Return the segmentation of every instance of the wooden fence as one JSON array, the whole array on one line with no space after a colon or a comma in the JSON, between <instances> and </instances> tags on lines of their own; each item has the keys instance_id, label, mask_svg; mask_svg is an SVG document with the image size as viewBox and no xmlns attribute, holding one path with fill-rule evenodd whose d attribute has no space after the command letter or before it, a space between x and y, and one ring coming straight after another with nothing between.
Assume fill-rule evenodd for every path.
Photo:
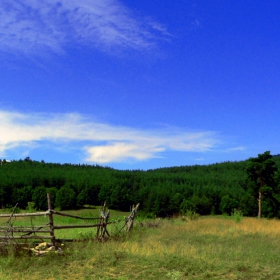
<instances>
[{"instance_id":1,"label":"wooden fence","mask_svg":"<svg viewBox=\"0 0 280 280\"><path fill-rule=\"evenodd\" d=\"M55 231L63 229L84 228L97 228L96 237L99 240L103 240L106 235L110 237L107 227L108 225L114 223L109 221L110 215L110 211L106 212L106 201L104 204L101 211L100 217L92 218L94 217L82 217L68 214L53 210L52 207L51 198L49 194L47 194L48 205L48 209L46 212L26 213L18 214L14 213L17 205L13 209L11 214L1 214L0 218L8 218L8 221L4 225L0 226L0 244L9 244L13 243L17 244L18 240L35 239L43 241L50 238L52 246L56 246L56 242L61 241L55 237ZM46 225L26 226L14 226L14 222L13 219L19 217L35 217L38 216L49 216L49 221ZM97 222L92 224L72 225L55 225L53 216L56 215L77 219L86 220L92 220ZM126 217L125 223L121 230L127 226L127 231L132 229L135 214L139 206L139 203L137 206L133 208L131 213L127 219ZM63 241L73 241L73 239L63 239Z\"/></svg>"}]
</instances>

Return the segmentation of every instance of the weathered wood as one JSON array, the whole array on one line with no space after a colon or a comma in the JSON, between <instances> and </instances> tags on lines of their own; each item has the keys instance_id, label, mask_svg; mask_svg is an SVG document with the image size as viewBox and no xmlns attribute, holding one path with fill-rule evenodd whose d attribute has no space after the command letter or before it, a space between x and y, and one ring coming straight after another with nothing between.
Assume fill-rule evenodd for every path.
<instances>
[{"instance_id":1,"label":"weathered wood","mask_svg":"<svg viewBox=\"0 0 280 280\"><path fill-rule=\"evenodd\" d=\"M137 209L138 210L140 203L138 203L134 208L133 206L132 211L128 217L126 218L125 223L121 229L118 231L121 232L125 226L127 227L126 230L129 231L133 228L134 219L136 214Z\"/></svg>"},{"instance_id":2,"label":"weathered wood","mask_svg":"<svg viewBox=\"0 0 280 280\"><path fill-rule=\"evenodd\" d=\"M27 247L28 245L26 241L22 241L24 242L18 242L15 244L14 245L18 246L22 246ZM1 246L5 246L8 244L5 242L0 242L0 248ZM38 242L38 243L42 243L40 242L42 241Z\"/></svg>"},{"instance_id":3,"label":"weathered wood","mask_svg":"<svg viewBox=\"0 0 280 280\"><path fill-rule=\"evenodd\" d=\"M6 232L21 233L25 233L23 232L30 233L49 233L52 231L48 230L37 230L21 229L14 229L14 228L10 231L2 229L1 228L0 232Z\"/></svg>"},{"instance_id":4,"label":"weathered wood","mask_svg":"<svg viewBox=\"0 0 280 280\"><path fill-rule=\"evenodd\" d=\"M66 240L67 241L75 241L72 239L56 239L54 232L55 230L77 228L92 228L97 227L97 238L102 240L106 235L110 237L110 235L106 226L115 222L108 222L110 215L110 211L106 212L106 201L101 209L101 213L99 218L81 217L60 212L52 210L51 198L49 194L47 194L48 206L48 211L44 212L14 214L17 204L13 209L11 214L4 214L0 215L0 218L9 218L5 226L0 226L0 231L6 235L4 236L0 236L0 240L4 240L5 242L0 243L5 245L10 244L10 240L29 239L37 239L42 240L47 239L51 239L51 245L56 247L56 241ZM41 226L13 226L14 222L11 222L13 217L27 217L44 216L49 215L49 223ZM84 220L98 220L100 223L93 224L71 225L67 225L55 226L54 223L53 215L59 215L61 216ZM125 226L126 225L129 231L132 227L135 214L140 204L137 204L130 215L126 220ZM41 233L49 233L49 236L41 235L37 235ZM19 244L18 242L14 241L15 244Z\"/></svg>"},{"instance_id":5,"label":"weathered wood","mask_svg":"<svg viewBox=\"0 0 280 280\"><path fill-rule=\"evenodd\" d=\"M102 225L104 222L104 218L106 207L106 200L103 205L103 208L102 208L99 220L100 220L99 225L97 228L96 238L97 237L99 240L100 236L100 232L102 236Z\"/></svg>"},{"instance_id":6,"label":"weathered wood","mask_svg":"<svg viewBox=\"0 0 280 280\"><path fill-rule=\"evenodd\" d=\"M67 217L71 217L76 219L89 220L100 220L100 218L96 218L82 217L77 216L64 213L63 213L56 211L53 210L52 213L58 215Z\"/></svg>"},{"instance_id":7,"label":"weathered wood","mask_svg":"<svg viewBox=\"0 0 280 280\"><path fill-rule=\"evenodd\" d=\"M54 226L55 231L56 230L61 229L78 228L85 228L98 227L102 227L106 224L95 224L91 225L72 225L58 226ZM109 224L114 223L112 222L110 223L106 223Z\"/></svg>"},{"instance_id":8,"label":"weathered wood","mask_svg":"<svg viewBox=\"0 0 280 280\"><path fill-rule=\"evenodd\" d=\"M50 236L42 236L28 235L25 235L21 236L0 236L0 239L52 239L52 237Z\"/></svg>"},{"instance_id":9,"label":"weathered wood","mask_svg":"<svg viewBox=\"0 0 280 280\"><path fill-rule=\"evenodd\" d=\"M29 213L15 214L12 215L14 217L23 217L38 216L45 216L51 214L48 211L46 212ZM12 214L0 214L0 218L4 218L11 217L11 215Z\"/></svg>"},{"instance_id":10,"label":"weathered wood","mask_svg":"<svg viewBox=\"0 0 280 280\"><path fill-rule=\"evenodd\" d=\"M110 216L110 212L109 209L105 217L104 218L104 223L103 227L102 238L106 237L105 236L105 232L110 238L110 235L107 229L108 221L108 220Z\"/></svg>"},{"instance_id":11,"label":"weathered wood","mask_svg":"<svg viewBox=\"0 0 280 280\"><path fill-rule=\"evenodd\" d=\"M55 240L54 229L53 216L53 212L52 207L50 194L48 192L47 196L48 204L48 210L50 214L49 217L50 234L51 238L52 245L55 246Z\"/></svg>"},{"instance_id":12,"label":"weathered wood","mask_svg":"<svg viewBox=\"0 0 280 280\"><path fill-rule=\"evenodd\" d=\"M13 216L15 210L18 204L18 202L14 207L11 214L10 213L9 221L8 219L7 223L10 224L10 222Z\"/></svg>"},{"instance_id":13,"label":"weathered wood","mask_svg":"<svg viewBox=\"0 0 280 280\"><path fill-rule=\"evenodd\" d=\"M43 225L42 227L42 225L30 226L13 226L13 229L27 229L34 230L35 227L39 229L40 228L47 228L45 227L49 228L49 227L48 223L47 225ZM7 229L7 226L2 226L1 225L0 230L3 229Z\"/></svg>"},{"instance_id":14,"label":"weathered wood","mask_svg":"<svg viewBox=\"0 0 280 280\"><path fill-rule=\"evenodd\" d=\"M110 211L108 211L106 215L105 211L106 213L106 203L105 201L100 215L100 225L97 230L97 239L101 239L102 240L105 236L106 233L109 237L110 235L107 229L107 225L110 224L108 221L110 215Z\"/></svg>"},{"instance_id":15,"label":"weathered wood","mask_svg":"<svg viewBox=\"0 0 280 280\"><path fill-rule=\"evenodd\" d=\"M110 235L107 229L105 229L105 233L110 237Z\"/></svg>"}]
</instances>

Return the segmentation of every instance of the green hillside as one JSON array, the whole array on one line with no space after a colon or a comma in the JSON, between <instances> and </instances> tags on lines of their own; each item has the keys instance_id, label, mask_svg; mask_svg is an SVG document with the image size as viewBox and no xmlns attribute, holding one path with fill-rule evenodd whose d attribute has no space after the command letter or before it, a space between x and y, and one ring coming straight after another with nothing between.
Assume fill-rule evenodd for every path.
<instances>
[{"instance_id":1,"label":"green hillside","mask_svg":"<svg viewBox=\"0 0 280 280\"><path fill-rule=\"evenodd\" d=\"M258 202L248 187L246 168L249 160L236 162L226 162L207 165L183 166L155 169L146 171L136 170L117 170L96 165L86 165L60 164L40 162L27 158L23 160L8 162L2 159L0 167L0 204L2 208L11 207L18 203L20 208L26 208L29 201L34 202L37 209L46 209L46 192L51 193L55 206L64 209L70 209L82 206L86 204L99 205L105 201L111 209L128 211L132 204L140 202L142 212L164 217L191 210L203 215L225 213L229 214L235 209L241 209L246 216L256 216L258 211ZM264 192L263 216L279 216L271 207L270 202L266 201ZM272 157L278 170L274 175L275 187L280 185L277 175L280 167L280 155Z\"/></svg>"}]
</instances>

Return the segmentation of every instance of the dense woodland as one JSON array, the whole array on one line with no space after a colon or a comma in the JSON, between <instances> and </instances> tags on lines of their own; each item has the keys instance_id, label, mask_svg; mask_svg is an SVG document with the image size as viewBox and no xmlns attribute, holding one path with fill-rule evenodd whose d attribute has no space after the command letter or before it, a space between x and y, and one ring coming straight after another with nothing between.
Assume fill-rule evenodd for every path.
<instances>
[{"instance_id":1,"label":"dense woodland","mask_svg":"<svg viewBox=\"0 0 280 280\"><path fill-rule=\"evenodd\" d=\"M50 193L55 206L61 209L71 209L88 205L101 205L105 200L111 209L124 210L129 210L132 205L139 202L143 213L165 217L179 213L184 213L189 210L194 211L202 215L217 214L231 214L234 209L239 209L247 216L258 216L258 194L262 193L262 217L280 217L280 156L271 156L269 152L265 152L265 159L259 157L237 162L226 162L208 165L185 166L155 169L146 171L138 170L130 170L124 171L96 165L87 165L59 164L34 161L28 157L23 160L13 161L0 160L0 203L2 208L12 207L17 203L20 208L25 209L29 202L33 202L37 210L43 210L47 209L46 193ZM269 165L262 165L265 160L269 161Z\"/></svg>"}]
</instances>

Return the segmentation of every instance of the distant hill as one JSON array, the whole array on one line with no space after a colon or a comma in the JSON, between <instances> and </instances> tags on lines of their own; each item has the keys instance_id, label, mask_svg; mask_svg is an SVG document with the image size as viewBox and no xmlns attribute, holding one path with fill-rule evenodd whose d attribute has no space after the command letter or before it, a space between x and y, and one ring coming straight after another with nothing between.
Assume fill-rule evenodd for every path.
<instances>
[{"instance_id":1,"label":"distant hill","mask_svg":"<svg viewBox=\"0 0 280 280\"><path fill-rule=\"evenodd\" d=\"M111 209L129 210L132 204L140 202L142 212L151 213L162 216L170 215L190 209L201 214L221 214L223 210L221 203L224 197L228 198L231 210L235 208L242 209L246 215L252 215L257 207L257 202L248 196L246 184L246 169L247 161L225 162L206 165L183 166L160 168L146 171L136 170L120 170L96 165L74 164L63 164L39 162L27 158L23 160L6 162L2 159L0 167L0 203L2 207L10 207L18 203L21 208L25 208L28 202L33 201L37 209L46 209L46 192L51 193L55 206L62 208L72 208L79 207L85 204L100 205L105 200ZM278 167L280 167L280 155L275 155L274 159ZM246 209L250 203L250 210Z\"/></svg>"}]
</instances>

